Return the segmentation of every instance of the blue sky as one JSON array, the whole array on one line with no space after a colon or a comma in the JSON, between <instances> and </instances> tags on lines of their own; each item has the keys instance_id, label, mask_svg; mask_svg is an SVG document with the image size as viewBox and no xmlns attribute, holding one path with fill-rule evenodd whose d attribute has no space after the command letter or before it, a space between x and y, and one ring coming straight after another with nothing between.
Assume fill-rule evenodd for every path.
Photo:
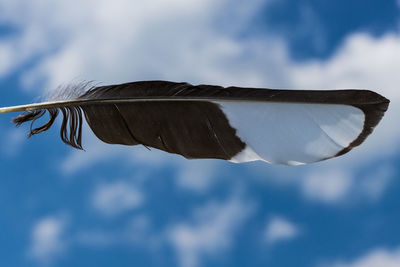
<instances>
[{"instance_id":1,"label":"blue sky","mask_svg":"<svg viewBox=\"0 0 400 267\"><path fill-rule=\"evenodd\" d=\"M170 266L191 267L214 266L295 266L330 267L400 266L400 184L399 180L400 132L398 117L400 99L398 70L400 62L400 3L395 1L258 0L244 1L234 0L106 1L82 0L78 4L64 0L56 1L0 0L0 106L29 103L64 84L85 80L93 80L106 84L139 80L156 79L225 85L317 89L365 88L377 91L392 100L389 111L374 133L362 146L339 158L315 164L295 167L275 166L260 162L237 164L215 160L186 160L178 156L139 147L125 147L102 144L85 126L83 143L86 151L77 151L61 143L56 124L50 131L27 140L27 125L17 129L9 122L15 114L0 115L0 211L0 254L2 266Z\"/></svg>"}]
</instances>

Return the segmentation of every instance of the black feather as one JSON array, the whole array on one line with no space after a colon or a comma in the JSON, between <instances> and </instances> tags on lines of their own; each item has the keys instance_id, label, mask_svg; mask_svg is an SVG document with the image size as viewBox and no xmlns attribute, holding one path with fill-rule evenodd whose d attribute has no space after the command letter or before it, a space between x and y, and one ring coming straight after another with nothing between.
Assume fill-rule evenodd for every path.
<instances>
[{"instance_id":1,"label":"black feather","mask_svg":"<svg viewBox=\"0 0 400 267\"><path fill-rule=\"evenodd\" d=\"M246 145L236 134L236 129L232 128L218 104L212 101L253 101L295 103L339 104L350 105L361 109L365 115L364 129L358 138L336 155L341 155L362 143L380 121L388 107L389 100L371 91L363 90L341 90L321 91L299 90L281 90L217 86L205 85L194 86L190 84L161 81L143 81L116 85L89 87L88 83L70 87L58 94L55 100L60 101L29 105L17 110L29 110L12 120L18 126L25 122L31 122L29 137L45 131L52 126L60 111L63 116L60 133L63 142L75 148L82 149L82 120L83 115L96 136L104 142L112 144L135 145L141 144L147 147L154 147L172 153L180 154L187 158L209 158L230 159L244 149ZM43 116L48 111L50 120L38 127L34 127L35 121Z\"/></svg>"}]
</instances>

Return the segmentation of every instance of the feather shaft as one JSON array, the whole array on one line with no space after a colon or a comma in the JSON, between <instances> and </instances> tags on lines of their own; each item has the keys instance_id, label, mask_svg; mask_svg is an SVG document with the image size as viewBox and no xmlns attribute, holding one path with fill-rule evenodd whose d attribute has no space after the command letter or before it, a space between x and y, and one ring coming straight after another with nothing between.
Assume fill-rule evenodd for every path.
<instances>
[{"instance_id":1,"label":"feather shaft","mask_svg":"<svg viewBox=\"0 0 400 267\"><path fill-rule=\"evenodd\" d=\"M79 99L73 100L53 101L12 106L0 108L0 113L6 113L37 110L41 109L58 108L72 106L94 105L109 104L131 103L136 102L146 102L150 101L154 102L161 101L190 101L197 102L195 101L235 102L245 102L249 101L260 102L274 102L297 103L307 103L314 104L323 103L325 102L315 100L313 101L297 99L298 100L286 100L284 101L278 98L270 97L257 97L259 98L251 97L208 97L196 96L192 97L176 96L165 97L161 96L151 96L147 97L135 97L120 99ZM330 104L341 104L345 105L360 104L360 101L349 100L347 101L342 99L341 101L325 101ZM354 90L332 90L318 91L304 90L304 92L312 93L313 92L339 93L341 91L356 91ZM367 100L362 102L362 104L379 104L383 101L374 99L372 100ZM281 90L295 93L296 92L302 92L299 90ZM264 89L256 89L260 91Z\"/></svg>"}]
</instances>

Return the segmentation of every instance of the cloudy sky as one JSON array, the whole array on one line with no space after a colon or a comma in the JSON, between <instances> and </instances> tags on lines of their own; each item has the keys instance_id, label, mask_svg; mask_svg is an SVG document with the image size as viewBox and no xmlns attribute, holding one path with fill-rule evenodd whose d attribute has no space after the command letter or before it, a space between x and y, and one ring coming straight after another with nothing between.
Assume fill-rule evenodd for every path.
<instances>
[{"instance_id":1,"label":"cloudy sky","mask_svg":"<svg viewBox=\"0 0 400 267\"><path fill-rule=\"evenodd\" d=\"M288 266L343 267L400 266L400 166L400 129L398 115L400 111L400 2L393 0L378 1L372 0L218 0L102 0L60 1L0 0L0 106L30 103L60 86L79 81L94 81L105 84L154 79L212 84L277 88L317 89L365 88L379 92L391 100L390 108L382 122L362 146L339 158L320 163L294 167L275 166L260 162L237 164L215 160L186 160L181 157L139 147L127 147L103 144L85 127L83 144L86 151L78 151L61 143L56 128L27 140L28 125L15 129L9 120L16 114L3 114L0 118L0 230L0 258L3 266L170 266L191 267L214 266Z\"/></svg>"}]
</instances>

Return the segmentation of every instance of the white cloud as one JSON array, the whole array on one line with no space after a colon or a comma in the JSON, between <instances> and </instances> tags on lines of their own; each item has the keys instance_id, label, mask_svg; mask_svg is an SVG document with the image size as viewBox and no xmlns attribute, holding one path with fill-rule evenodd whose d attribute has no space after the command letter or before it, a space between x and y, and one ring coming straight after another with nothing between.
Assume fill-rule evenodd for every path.
<instances>
[{"instance_id":1,"label":"white cloud","mask_svg":"<svg viewBox=\"0 0 400 267\"><path fill-rule=\"evenodd\" d=\"M228 59L241 53L241 48L229 36L232 29L239 29L246 26L248 21L259 7L266 4L264 0L247 1L245 5L239 1L186 1L176 0L167 2L156 0L147 2L119 0L112 2L87 0L80 2L80 9L76 11L76 6L69 1L61 1L56 5L47 0L37 3L21 0L14 3L0 0L1 15L20 27L21 31L15 35L16 43L21 43L24 47L20 51L30 51L23 59L28 60L34 52L46 51L38 64L25 75L25 84L35 84L35 80L46 79L48 87L54 87L77 77L84 79L108 82L116 82L155 78L166 78L174 80L209 81L209 77L216 81L221 81L226 74L221 64ZM27 8L31 11L26 16L21 16L19 11ZM234 15L236 20L231 20L229 15ZM228 76L226 82L230 81L232 75ZM223 23L224 17L229 23ZM96 4L96 9L91 8ZM29 36L32 41L27 41Z\"/></svg>"},{"instance_id":2,"label":"white cloud","mask_svg":"<svg viewBox=\"0 0 400 267\"><path fill-rule=\"evenodd\" d=\"M394 97L400 97L395 87L395 82L399 80L394 69L397 66L394 60L400 58L400 52L396 49L400 40L398 34L388 34L378 39L366 34L358 33L349 36L342 45L330 59L322 61L314 60L310 62L298 64L293 64L292 73L293 81L301 86L324 89L337 88L367 88L379 90ZM313 74L311 77L304 74Z\"/></svg>"},{"instance_id":3,"label":"white cloud","mask_svg":"<svg viewBox=\"0 0 400 267\"><path fill-rule=\"evenodd\" d=\"M367 173L345 168L339 171L340 165L336 168L334 164L326 164L327 166L312 168L310 172L306 172L303 176L291 181L299 186L303 195L309 200L316 201L327 204L338 204L348 200L357 201L367 199L371 201L378 201L383 194L392 180L394 173L394 167L387 164L384 164Z\"/></svg>"},{"instance_id":4,"label":"white cloud","mask_svg":"<svg viewBox=\"0 0 400 267\"><path fill-rule=\"evenodd\" d=\"M0 43L0 57L1 61L0 66L0 76L2 76L4 75L12 68L13 64L13 56L14 52L11 43L7 43L3 42L4 43Z\"/></svg>"},{"instance_id":5,"label":"white cloud","mask_svg":"<svg viewBox=\"0 0 400 267\"><path fill-rule=\"evenodd\" d=\"M66 224L66 218L64 217L49 216L41 219L34 226L32 230L31 237L31 244L29 250L29 256L38 261L44 264L48 264L52 262L56 257L63 253L66 247L65 239L64 239Z\"/></svg>"},{"instance_id":6,"label":"white cloud","mask_svg":"<svg viewBox=\"0 0 400 267\"><path fill-rule=\"evenodd\" d=\"M364 255L359 258L352 261L346 262L340 261L333 263L320 265L326 267L375 267L380 266L391 267L395 267L400 266L400 249L389 250L385 249L376 249Z\"/></svg>"},{"instance_id":7,"label":"white cloud","mask_svg":"<svg viewBox=\"0 0 400 267\"><path fill-rule=\"evenodd\" d=\"M97 186L92 196L92 204L95 209L104 215L109 216L117 215L123 212L137 208L143 203L144 197L142 193L134 186L127 182L119 181L120 182L107 183L103 183Z\"/></svg>"},{"instance_id":8,"label":"white cloud","mask_svg":"<svg viewBox=\"0 0 400 267\"><path fill-rule=\"evenodd\" d=\"M151 219L145 215L139 215L135 216L124 226L120 226L116 229L88 229L79 232L73 236L74 244L85 247L98 248L114 246L122 244L137 245L141 248L146 248L156 253L168 246L172 246L176 253L180 267L194 267L202 265L203 259L208 258L212 259L222 254L231 248L235 241L235 236L239 230L249 218L254 211L254 205L247 200L241 198L235 194L225 201L211 201L193 210L191 218L180 221L164 226L157 230L153 227Z\"/></svg>"},{"instance_id":9,"label":"white cloud","mask_svg":"<svg viewBox=\"0 0 400 267\"><path fill-rule=\"evenodd\" d=\"M298 236L300 232L299 227L297 226L293 223L284 218L278 216L274 216L276 217L271 218L268 223L265 230L265 237L266 241L270 244L276 243L277 242L290 240Z\"/></svg>"},{"instance_id":10,"label":"white cloud","mask_svg":"<svg viewBox=\"0 0 400 267\"><path fill-rule=\"evenodd\" d=\"M352 177L348 175L348 173L335 170L327 170L327 171L311 173L304 176L303 180L300 185L303 193L307 198L324 202L329 203L333 203L343 199L349 191L352 185Z\"/></svg>"},{"instance_id":11,"label":"white cloud","mask_svg":"<svg viewBox=\"0 0 400 267\"><path fill-rule=\"evenodd\" d=\"M180 265L183 267L193 267L200 266L201 262L201 258L206 257L219 255L228 249L232 244L236 232L239 228L248 218L253 208L252 205L237 198L234 198L222 203L218 203L212 202L196 210L194 214L194 221L190 223L185 222L174 225L169 231L169 238L178 255Z\"/></svg>"},{"instance_id":12,"label":"white cloud","mask_svg":"<svg viewBox=\"0 0 400 267\"><path fill-rule=\"evenodd\" d=\"M178 185L186 189L189 189L198 192L204 192L212 185L214 180L218 178L213 175L217 166L218 162L211 160L195 160L187 162L183 165L177 178Z\"/></svg>"}]
</instances>

